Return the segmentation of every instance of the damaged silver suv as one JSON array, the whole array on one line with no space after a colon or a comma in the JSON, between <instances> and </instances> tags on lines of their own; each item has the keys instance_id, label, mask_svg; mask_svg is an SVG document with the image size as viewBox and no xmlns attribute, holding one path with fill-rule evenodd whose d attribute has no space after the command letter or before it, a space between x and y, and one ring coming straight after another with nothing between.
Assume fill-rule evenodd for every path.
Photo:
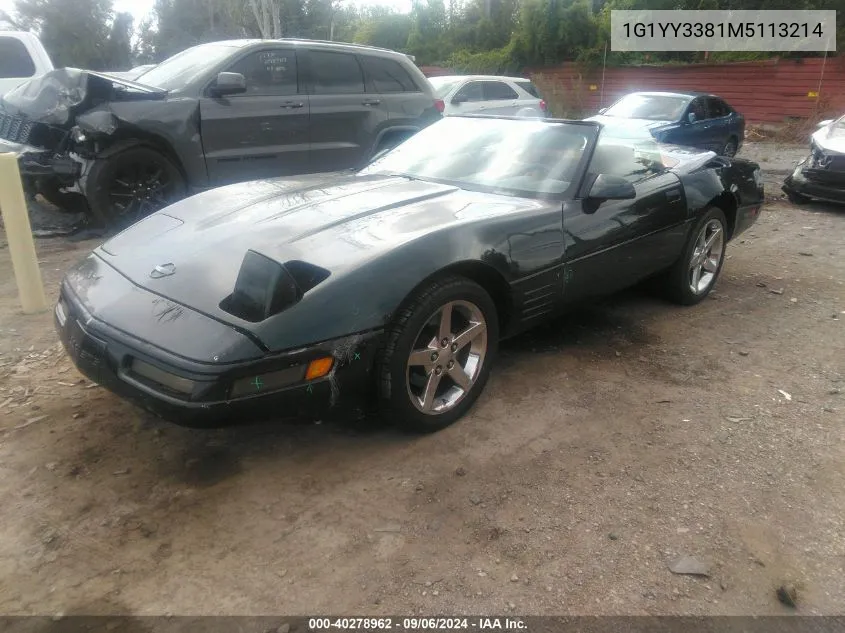
<instances>
[{"instance_id":1,"label":"damaged silver suv","mask_svg":"<svg viewBox=\"0 0 845 633\"><path fill-rule=\"evenodd\" d=\"M376 154L395 145L441 117L442 102L437 101L426 78L409 57L397 52L365 46L305 40L236 40L199 45L175 55L131 81L101 73L63 68L27 82L0 99L0 152L16 152L28 195L39 194L62 209L88 212L96 224L119 229L189 194L211 187L248 180L349 169L362 166Z\"/></svg>"}]
</instances>

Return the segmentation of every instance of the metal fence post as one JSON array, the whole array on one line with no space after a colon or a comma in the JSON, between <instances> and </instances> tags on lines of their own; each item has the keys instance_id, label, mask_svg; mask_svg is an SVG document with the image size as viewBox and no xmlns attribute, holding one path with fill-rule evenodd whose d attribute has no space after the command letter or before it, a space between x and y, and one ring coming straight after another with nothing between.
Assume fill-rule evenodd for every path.
<instances>
[{"instance_id":1,"label":"metal fence post","mask_svg":"<svg viewBox=\"0 0 845 633\"><path fill-rule=\"evenodd\" d=\"M21 304L24 312L30 314L46 310L48 306L39 267L16 155L9 153L0 153L0 212L2 216Z\"/></svg>"}]
</instances>

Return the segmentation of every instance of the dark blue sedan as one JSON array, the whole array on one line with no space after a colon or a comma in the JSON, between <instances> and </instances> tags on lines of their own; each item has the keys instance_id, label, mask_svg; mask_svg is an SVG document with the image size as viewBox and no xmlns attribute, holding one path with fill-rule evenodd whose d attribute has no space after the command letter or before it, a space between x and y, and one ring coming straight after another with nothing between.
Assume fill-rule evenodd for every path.
<instances>
[{"instance_id":1,"label":"dark blue sedan","mask_svg":"<svg viewBox=\"0 0 845 633\"><path fill-rule=\"evenodd\" d=\"M657 141L664 143L689 146L713 151L724 156L734 156L742 145L745 128L745 119L721 98L710 94L694 92L635 92L625 96L608 108L600 110L599 114L587 119L607 124L618 125L621 119L627 119L630 123L648 129Z\"/></svg>"}]
</instances>

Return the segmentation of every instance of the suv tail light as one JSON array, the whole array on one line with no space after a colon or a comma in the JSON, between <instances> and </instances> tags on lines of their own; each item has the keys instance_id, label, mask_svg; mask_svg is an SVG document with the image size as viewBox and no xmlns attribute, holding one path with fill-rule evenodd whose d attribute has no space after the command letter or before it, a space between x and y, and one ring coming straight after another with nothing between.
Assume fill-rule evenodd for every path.
<instances>
[{"instance_id":1,"label":"suv tail light","mask_svg":"<svg viewBox=\"0 0 845 633\"><path fill-rule=\"evenodd\" d=\"M546 100L541 100L539 104L540 109L544 111L544 113L547 109L547 105L545 101Z\"/></svg>"},{"instance_id":2,"label":"suv tail light","mask_svg":"<svg viewBox=\"0 0 845 633\"><path fill-rule=\"evenodd\" d=\"M445 110L445 104L443 100L441 99L436 99L434 103L437 110L442 114Z\"/></svg>"}]
</instances>

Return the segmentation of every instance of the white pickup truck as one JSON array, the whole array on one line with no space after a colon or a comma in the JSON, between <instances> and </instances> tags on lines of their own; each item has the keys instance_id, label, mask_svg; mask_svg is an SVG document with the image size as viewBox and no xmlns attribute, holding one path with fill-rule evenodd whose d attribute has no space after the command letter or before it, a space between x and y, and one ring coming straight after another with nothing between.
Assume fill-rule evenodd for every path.
<instances>
[{"instance_id":1,"label":"white pickup truck","mask_svg":"<svg viewBox=\"0 0 845 633\"><path fill-rule=\"evenodd\" d=\"M33 33L13 31L0 31L0 97L32 77L39 76L54 69L52 61L38 38Z\"/></svg>"}]
</instances>

